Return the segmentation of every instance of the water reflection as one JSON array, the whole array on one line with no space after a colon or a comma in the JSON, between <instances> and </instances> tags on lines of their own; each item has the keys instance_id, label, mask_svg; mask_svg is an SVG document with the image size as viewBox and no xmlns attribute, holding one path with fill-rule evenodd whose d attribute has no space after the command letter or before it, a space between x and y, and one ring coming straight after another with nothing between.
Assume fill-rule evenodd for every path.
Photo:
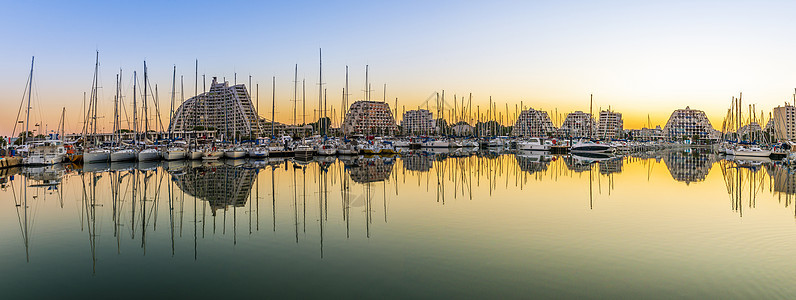
<instances>
[{"instance_id":1,"label":"water reflection","mask_svg":"<svg viewBox=\"0 0 796 300\"><path fill-rule=\"evenodd\" d=\"M3 251L23 263L46 260L49 249L85 249L77 254L64 254L86 268L71 271L88 273L107 274L125 266L125 259L151 264L152 270L167 271L183 257L209 271L217 261L229 262L234 253L258 270L270 267L291 273L289 265L316 264L318 258L334 265L355 264L361 260L374 265L373 256L400 262L414 250L430 256L431 251L461 251L467 259L456 263L460 266L485 257L478 251L505 254L513 265L537 260L527 254L536 251L554 259L571 260L580 249L558 258L558 250L570 251L568 237L591 246L590 239L604 239L643 248L644 242L636 244L632 236L647 234L643 226L665 227L643 221L656 215L644 212L659 210L664 219L688 219L689 210L682 210L682 205L694 204L693 212L707 217L700 220L720 223L722 212L736 223L739 216L747 223L758 221L749 212L761 213L757 202L775 203L791 221L795 215L796 169L769 161L719 157L707 149L694 148L636 153L630 156L578 155L554 155L539 152L461 151L416 151L397 156L316 157L311 160L276 158L258 160L192 161L98 164L0 170L1 199L8 199L3 232L23 242L6 241ZM658 196L671 194L686 200L670 199L664 206ZM422 264L430 270L443 258ZM598 251L617 250L603 244L597 244ZM25 266L11 265L9 271L25 270ZM458 273L470 270L447 265ZM469 250L461 241L474 241ZM717 198L721 206L708 205ZM208 276L200 267L193 271ZM700 196L688 197L691 190ZM271 261L287 261L271 265ZM148 260L133 259L146 256Z\"/></svg>"},{"instance_id":2,"label":"water reflection","mask_svg":"<svg viewBox=\"0 0 796 300\"><path fill-rule=\"evenodd\" d=\"M715 154L712 153L711 149L705 148L693 148L689 149L670 150L663 156L663 160L673 179L689 184L693 182L700 182L705 180L716 160Z\"/></svg>"},{"instance_id":3,"label":"water reflection","mask_svg":"<svg viewBox=\"0 0 796 300\"><path fill-rule=\"evenodd\" d=\"M217 210L225 210L228 206L239 207L245 207L254 183L257 169L249 168L242 168L242 161L239 165L222 163L214 164L204 164L184 170L180 168L175 169L172 165L168 168L169 172L175 171L172 175L172 179L179 189L191 196L208 202L212 215L216 215Z\"/></svg>"}]
</instances>

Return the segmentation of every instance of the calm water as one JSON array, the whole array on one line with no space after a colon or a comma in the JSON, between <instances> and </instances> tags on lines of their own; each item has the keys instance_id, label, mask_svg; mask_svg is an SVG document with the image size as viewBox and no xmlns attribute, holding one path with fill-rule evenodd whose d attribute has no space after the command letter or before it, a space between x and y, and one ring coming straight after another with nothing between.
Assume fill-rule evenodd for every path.
<instances>
[{"instance_id":1,"label":"calm water","mask_svg":"<svg viewBox=\"0 0 796 300\"><path fill-rule=\"evenodd\" d=\"M215 297L233 295L264 297L421 297L598 298L628 296L642 298L793 298L796 293L796 207L793 202L796 185L794 170L767 162L723 160L697 148L608 159L542 155L535 153L466 153L420 154L391 158L326 158L299 164L290 160L150 163L89 165L84 168L57 167L2 170L0 200L0 289L5 299L58 297L63 298Z\"/></svg>"}]
</instances>

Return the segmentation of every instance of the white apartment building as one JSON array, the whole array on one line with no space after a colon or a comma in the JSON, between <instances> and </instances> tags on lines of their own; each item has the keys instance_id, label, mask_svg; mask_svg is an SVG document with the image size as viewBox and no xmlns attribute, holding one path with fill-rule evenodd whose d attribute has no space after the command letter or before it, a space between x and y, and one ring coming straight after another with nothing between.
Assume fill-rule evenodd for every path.
<instances>
[{"instance_id":1,"label":"white apartment building","mask_svg":"<svg viewBox=\"0 0 796 300\"><path fill-rule=\"evenodd\" d=\"M215 131L231 139L236 132L239 138L242 136L259 135L263 132L262 123L253 105L249 94L244 84L229 86L229 82L217 83L218 78L214 77L209 91L186 100L176 111L169 124L169 131L186 132L201 128Z\"/></svg>"},{"instance_id":2,"label":"white apartment building","mask_svg":"<svg viewBox=\"0 0 796 300\"><path fill-rule=\"evenodd\" d=\"M556 130L551 120L546 111L536 110L529 108L529 109L522 111L518 117L513 127L512 136L546 137L552 135Z\"/></svg>"},{"instance_id":3,"label":"white apartment building","mask_svg":"<svg viewBox=\"0 0 796 300\"><path fill-rule=\"evenodd\" d=\"M721 134L713 128L704 111L692 109L689 106L684 109L676 109L671 115L664 128L664 131L668 139L673 140L689 139L696 136L703 140L717 140Z\"/></svg>"},{"instance_id":4,"label":"white apartment building","mask_svg":"<svg viewBox=\"0 0 796 300\"><path fill-rule=\"evenodd\" d=\"M375 101L357 101L350 106L346 114L342 127L345 134L378 134L391 135L395 133L397 129L395 121L388 103Z\"/></svg>"},{"instance_id":5,"label":"white apartment building","mask_svg":"<svg viewBox=\"0 0 796 300\"><path fill-rule=\"evenodd\" d=\"M424 109L419 109L415 110L411 110L404 112L401 123L404 135L428 135L436 133L437 129L434 121L432 112Z\"/></svg>"},{"instance_id":6,"label":"white apartment building","mask_svg":"<svg viewBox=\"0 0 796 300\"><path fill-rule=\"evenodd\" d=\"M622 114L609 110L604 110L600 112L598 125L597 128L597 137L603 139L612 139L619 138L623 130L623 123Z\"/></svg>"},{"instance_id":7,"label":"white apartment building","mask_svg":"<svg viewBox=\"0 0 796 300\"><path fill-rule=\"evenodd\" d=\"M558 131L559 135L575 137L591 137L595 134L596 123L591 114L580 111L576 111L568 114Z\"/></svg>"}]
</instances>

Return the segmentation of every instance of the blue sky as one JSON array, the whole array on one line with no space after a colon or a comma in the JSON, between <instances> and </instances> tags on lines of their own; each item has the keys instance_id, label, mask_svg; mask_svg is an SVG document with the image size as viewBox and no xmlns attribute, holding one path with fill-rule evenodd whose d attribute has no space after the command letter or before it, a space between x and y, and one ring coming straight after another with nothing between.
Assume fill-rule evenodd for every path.
<instances>
[{"instance_id":1,"label":"blue sky","mask_svg":"<svg viewBox=\"0 0 796 300\"><path fill-rule=\"evenodd\" d=\"M199 73L231 80L236 71L240 82L247 82L249 74L260 87L261 106L270 101L272 75L277 77L278 121L290 121L293 68L298 63L300 80L306 78L308 105L317 102L318 48L323 48L324 76L330 104L338 109L346 65L350 66L351 99L363 98L365 64L369 65L374 98L382 99L382 86L387 83L387 99L399 98L399 107L415 108L433 92L445 90L447 97L473 94L474 105L485 107L490 96L502 106L520 104L550 111L588 110L589 93L595 95L595 108L609 106L625 114L627 127L640 127L650 113L652 122L662 125L673 109L689 106L705 110L717 128L729 105L731 97L742 91L746 100L767 111L791 98L796 82L794 54L796 19L791 16L796 4L784 1L682 1L652 2L622 1L481 1L422 1L368 2L286 1L271 3L240 1L171 1L101 2L17 1L5 3L0 18L4 45L0 50L0 78L5 84L0 87L0 100L15 108L0 112L1 119L13 120L25 85L31 56L36 55L35 85L41 118L53 129L62 107L67 107L68 128L79 129L81 94L91 88L95 49L100 51L102 84L100 112L111 113L114 77L120 68L124 70L125 88L130 95L131 71L141 72L146 59L152 84L158 84L162 103L170 97L172 67L176 64L178 75L184 75L186 96L193 95L194 58L199 60ZM13 121L0 125L0 134L8 134ZM270 116L270 108L262 107L261 114Z\"/></svg>"}]
</instances>

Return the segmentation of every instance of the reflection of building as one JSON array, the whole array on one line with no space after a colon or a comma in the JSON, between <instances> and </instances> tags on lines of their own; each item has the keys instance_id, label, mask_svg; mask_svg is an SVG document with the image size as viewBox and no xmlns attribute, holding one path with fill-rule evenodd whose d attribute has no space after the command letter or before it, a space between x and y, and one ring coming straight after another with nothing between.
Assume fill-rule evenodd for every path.
<instances>
[{"instance_id":1,"label":"reflection of building","mask_svg":"<svg viewBox=\"0 0 796 300\"><path fill-rule=\"evenodd\" d=\"M691 109L687 107L684 109L676 109L671 115L664 128L665 133L670 140L690 139L695 136L697 136L703 140L714 140L719 138L719 132L713 128L704 111Z\"/></svg>"},{"instance_id":2,"label":"reflection of building","mask_svg":"<svg viewBox=\"0 0 796 300\"><path fill-rule=\"evenodd\" d=\"M664 155L664 162L674 180L688 183L704 181L708 174L714 162L713 156L707 152L701 153L696 149L689 149L684 151L670 151Z\"/></svg>"},{"instance_id":3,"label":"reflection of building","mask_svg":"<svg viewBox=\"0 0 796 300\"><path fill-rule=\"evenodd\" d=\"M600 112L599 121L597 129L597 137L603 139L610 139L619 138L623 130L623 123L622 114L609 110L604 110Z\"/></svg>"},{"instance_id":4,"label":"reflection of building","mask_svg":"<svg viewBox=\"0 0 796 300\"><path fill-rule=\"evenodd\" d=\"M552 134L556 130L546 111L530 109L521 112L514 125L512 134L516 136L546 137Z\"/></svg>"},{"instance_id":5,"label":"reflection of building","mask_svg":"<svg viewBox=\"0 0 796 300\"><path fill-rule=\"evenodd\" d=\"M787 105L785 106L779 106L773 109L773 117L774 137L779 140L792 140L796 139L796 106Z\"/></svg>"},{"instance_id":6,"label":"reflection of building","mask_svg":"<svg viewBox=\"0 0 796 300\"><path fill-rule=\"evenodd\" d=\"M409 155L401 157L405 170L410 171L428 172L432 168L433 164L433 156Z\"/></svg>"},{"instance_id":7,"label":"reflection of building","mask_svg":"<svg viewBox=\"0 0 796 300\"><path fill-rule=\"evenodd\" d=\"M606 174L621 173L623 165L623 158L612 158L614 159L599 161L599 170L601 174Z\"/></svg>"},{"instance_id":8,"label":"reflection of building","mask_svg":"<svg viewBox=\"0 0 796 300\"><path fill-rule=\"evenodd\" d=\"M242 84L230 86L228 82L218 83L214 77L209 91L188 99L178 108L169 124L169 131L189 131L197 129L211 129L230 137L236 132L243 136L258 135L263 132L262 123L258 116L246 87ZM271 127L269 122L268 130Z\"/></svg>"},{"instance_id":9,"label":"reflection of building","mask_svg":"<svg viewBox=\"0 0 796 300\"><path fill-rule=\"evenodd\" d=\"M383 181L387 179L391 173L394 162L392 158L376 157L370 158L356 159L349 163L346 163L345 168L349 173L352 180L357 183L363 183Z\"/></svg>"},{"instance_id":10,"label":"reflection of building","mask_svg":"<svg viewBox=\"0 0 796 300\"><path fill-rule=\"evenodd\" d=\"M775 192L783 193L788 194L796 194L796 169L780 165L766 165L766 169L770 177L772 177L774 182L773 187Z\"/></svg>"},{"instance_id":11,"label":"reflection of building","mask_svg":"<svg viewBox=\"0 0 796 300\"><path fill-rule=\"evenodd\" d=\"M436 127L433 119L433 115L430 111L423 109L419 109L417 110L411 110L404 112L401 123L404 134L413 135L421 135L419 134L427 135L436 133Z\"/></svg>"},{"instance_id":12,"label":"reflection of building","mask_svg":"<svg viewBox=\"0 0 796 300\"><path fill-rule=\"evenodd\" d=\"M596 126L596 124L590 113L585 113L581 111L575 111L567 115L559 130L559 134L564 136L581 137L590 137L594 134L593 130Z\"/></svg>"},{"instance_id":13,"label":"reflection of building","mask_svg":"<svg viewBox=\"0 0 796 300\"><path fill-rule=\"evenodd\" d=\"M525 151L521 151L515 155L516 160L518 165L521 170L532 174L539 172L543 172L547 170L550 162L550 155L546 155L543 153L534 153Z\"/></svg>"},{"instance_id":14,"label":"reflection of building","mask_svg":"<svg viewBox=\"0 0 796 300\"><path fill-rule=\"evenodd\" d=\"M350 106L345 116L344 122L342 126L346 134L383 134L392 135L396 130L396 124L388 103L375 101L357 101Z\"/></svg>"},{"instance_id":15,"label":"reflection of building","mask_svg":"<svg viewBox=\"0 0 796 300\"><path fill-rule=\"evenodd\" d=\"M204 166L196 168L190 168L184 173L174 175L175 181L181 190L185 191L188 194L207 201L215 214L215 210L227 208L227 206L242 207L246 204L254 182L257 172L253 169L229 166L230 165L220 165L216 166Z\"/></svg>"}]
</instances>

